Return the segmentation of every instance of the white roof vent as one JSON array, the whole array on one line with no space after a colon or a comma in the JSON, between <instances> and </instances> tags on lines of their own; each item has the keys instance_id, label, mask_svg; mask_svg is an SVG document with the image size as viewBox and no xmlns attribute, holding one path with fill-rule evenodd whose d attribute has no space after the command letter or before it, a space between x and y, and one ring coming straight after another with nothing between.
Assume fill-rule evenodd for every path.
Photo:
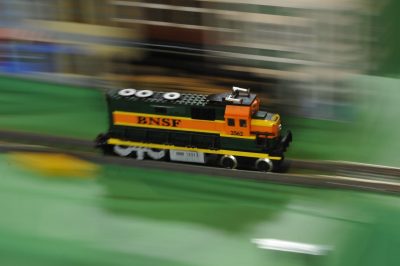
<instances>
[{"instance_id":1,"label":"white roof vent","mask_svg":"<svg viewBox=\"0 0 400 266\"><path fill-rule=\"evenodd\" d=\"M151 96L155 93L153 91L149 90L139 90L141 91L137 91L135 95L140 98L146 98Z\"/></svg>"},{"instance_id":2,"label":"white roof vent","mask_svg":"<svg viewBox=\"0 0 400 266\"><path fill-rule=\"evenodd\" d=\"M177 92L167 92L169 93L164 93L163 96L164 99L169 100L175 100L180 98L181 94Z\"/></svg>"},{"instance_id":3,"label":"white roof vent","mask_svg":"<svg viewBox=\"0 0 400 266\"><path fill-rule=\"evenodd\" d=\"M130 88L126 88L128 89L122 89L118 91L118 95L122 96L127 97L135 95L136 91L137 90Z\"/></svg>"}]
</instances>

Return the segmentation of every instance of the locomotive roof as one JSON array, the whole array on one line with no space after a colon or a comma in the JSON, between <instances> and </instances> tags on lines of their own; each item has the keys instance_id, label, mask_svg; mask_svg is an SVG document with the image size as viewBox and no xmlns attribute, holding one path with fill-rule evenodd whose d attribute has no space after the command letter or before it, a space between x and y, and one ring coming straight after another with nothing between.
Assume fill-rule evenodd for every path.
<instances>
[{"instance_id":1,"label":"locomotive roof","mask_svg":"<svg viewBox=\"0 0 400 266\"><path fill-rule=\"evenodd\" d=\"M247 96L238 96L238 99L242 99L240 104L230 102L225 100L231 93L222 93L206 95L201 94L189 93L180 93L180 97L175 100L168 100L163 97L165 92L161 92L153 91L154 93L149 97L142 98L134 96L122 96L118 94L118 90L112 90L107 94L111 97L115 99L121 99L134 102L143 102L161 104L183 105L198 106L205 106L210 104L215 105L225 105L229 104L238 105L250 105L256 97L256 94L250 94Z\"/></svg>"},{"instance_id":2,"label":"locomotive roof","mask_svg":"<svg viewBox=\"0 0 400 266\"><path fill-rule=\"evenodd\" d=\"M163 97L164 92L160 92L152 91L155 93L149 97L142 98L134 96L122 96L118 94L118 90L112 90L109 94L112 98L119 99L123 99L129 101L135 102L137 101L142 102L162 104L171 104L190 105L205 106L209 102L206 95L187 93L180 93L180 97L175 100L168 100Z\"/></svg>"}]
</instances>

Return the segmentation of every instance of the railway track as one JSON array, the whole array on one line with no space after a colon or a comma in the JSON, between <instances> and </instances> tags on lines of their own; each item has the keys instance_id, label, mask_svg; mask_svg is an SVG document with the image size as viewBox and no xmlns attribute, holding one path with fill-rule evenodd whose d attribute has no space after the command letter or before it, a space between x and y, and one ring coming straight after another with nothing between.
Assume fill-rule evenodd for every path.
<instances>
[{"instance_id":1,"label":"railway track","mask_svg":"<svg viewBox=\"0 0 400 266\"><path fill-rule=\"evenodd\" d=\"M105 156L95 150L93 141L72 138L11 131L0 130L0 138L3 142L0 146L0 152L24 151L29 152L36 152L40 151L51 152L63 152L69 154L100 164L114 164L131 167L152 168L164 170L186 172L211 175L239 179L243 179L305 186L361 190L391 193L400 193L400 169L388 167L344 162L314 161L299 160L291 159L287 160L288 165L285 170L280 173L268 173L244 170L234 170L201 165L187 164L171 162L144 160L140 161L129 158L124 158L113 156Z\"/></svg>"}]
</instances>

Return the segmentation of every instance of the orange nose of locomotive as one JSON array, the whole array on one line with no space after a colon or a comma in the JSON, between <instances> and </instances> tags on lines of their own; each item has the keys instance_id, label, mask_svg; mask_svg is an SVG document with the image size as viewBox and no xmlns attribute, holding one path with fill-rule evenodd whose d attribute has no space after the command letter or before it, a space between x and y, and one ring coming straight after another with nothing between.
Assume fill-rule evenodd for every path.
<instances>
[{"instance_id":1,"label":"orange nose of locomotive","mask_svg":"<svg viewBox=\"0 0 400 266\"><path fill-rule=\"evenodd\" d=\"M278 114L268 113L264 111L259 111L255 113L256 114L252 117L251 124L251 131L256 134L260 136L258 137L273 138L278 137L280 134L281 126L281 122L280 117Z\"/></svg>"}]
</instances>

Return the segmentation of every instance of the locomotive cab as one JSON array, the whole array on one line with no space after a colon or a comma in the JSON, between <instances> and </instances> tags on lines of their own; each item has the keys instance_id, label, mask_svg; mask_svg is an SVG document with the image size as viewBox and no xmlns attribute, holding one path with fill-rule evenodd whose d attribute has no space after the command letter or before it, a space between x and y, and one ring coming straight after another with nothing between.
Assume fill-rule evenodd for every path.
<instances>
[{"instance_id":1,"label":"locomotive cab","mask_svg":"<svg viewBox=\"0 0 400 266\"><path fill-rule=\"evenodd\" d=\"M228 104L226 105L224 118L225 122L224 130L226 135L249 136L255 136L258 138L270 138L268 139L279 137L280 133L280 117L278 114L274 114L259 110L260 101L254 94L250 94L249 90L237 87L233 87L231 94L227 95L224 99Z\"/></svg>"},{"instance_id":2,"label":"locomotive cab","mask_svg":"<svg viewBox=\"0 0 400 266\"><path fill-rule=\"evenodd\" d=\"M251 120L250 113L250 107L246 106L227 105L225 111L225 124L224 131L225 129L225 134L229 135L240 136L250 136L250 124Z\"/></svg>"},{"instance_id":3,"label":"locomotive cab","mask_svg":"<svg viewBox=\"0 0 400 266\"><path fill-rule=\"evenodd\" d=\"M282 129L280 115L260 110L260 101L254 94L250 94L249 90L233 86L232 93L225 96L224 100L228 103L225 108L225 113L224 117L225 121L224 130L226 135L247 137L251 138L251 137L255 138L257 145L271 154L283 155L292 139L292 135L289 130L283 137L280 130Z\"/></svg>"}]
</instances>

